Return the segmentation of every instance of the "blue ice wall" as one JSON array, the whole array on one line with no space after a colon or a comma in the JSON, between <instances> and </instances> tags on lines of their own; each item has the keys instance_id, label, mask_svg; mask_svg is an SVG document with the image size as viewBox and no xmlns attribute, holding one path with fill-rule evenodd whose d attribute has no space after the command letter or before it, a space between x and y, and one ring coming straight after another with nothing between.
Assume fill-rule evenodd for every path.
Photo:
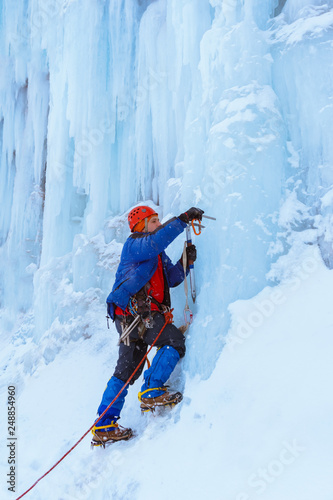
<instances>
[{"instance_id":1,"label":"blue ice wall","mask_svg":"<svg viewBox=\"0 0 333 500\"><path fill-rule=\"evenodd\" d=\"M0 12L0 184L1 201L0 226L0 272L2 317L11 318L28 312L34 316L34 335L37 340L58 320L62 324L83 311L71 308L69 295L64 306L64 289L83 295L89 290L99 290L96 296L103 302L111 287L121 245L128 234L126 212L140 200L156 205L161 217L175 215L194 204L217 218L217 222L208 224L204 235L195 239L198 247L196 320L188 342L187 370L207 376L220 352L229 323L228 304L237 299L252 297L268 283L266 275L277 256L271 250L281 229L278 216L281 205L291 192L311 211L313 219L300 222L304 229L316 221L319 244L326 264L332 266L331 250L332 148L330 137L332 126L332 2L315 0L262 1L256 0L115 0L109 1L27 0L16 5L9 0L3 0ZM169 254L178 259L182 244L174 243ZM174 295L177 306L184 302L183 291L177 290Z\"/></svg>"}]
</instances>

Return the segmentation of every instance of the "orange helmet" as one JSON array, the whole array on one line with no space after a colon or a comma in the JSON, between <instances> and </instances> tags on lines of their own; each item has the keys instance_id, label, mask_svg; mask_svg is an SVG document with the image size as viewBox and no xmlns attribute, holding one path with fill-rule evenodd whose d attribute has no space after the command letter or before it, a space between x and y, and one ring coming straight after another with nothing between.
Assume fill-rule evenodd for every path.
<instances>
[{"instance_id":1,"label":"orange helmet","mask_svg":"<svg viewBox=\"0 0 333 500\"><path fill-rule=\"evenodd\" d=\"M141 221L150 216L155 215L159 215L153 209L147 206L140 206L131 210L128 215L128 221L131 232L133 232L133 230L136 224Z\"/></svg>"}]
</instances>

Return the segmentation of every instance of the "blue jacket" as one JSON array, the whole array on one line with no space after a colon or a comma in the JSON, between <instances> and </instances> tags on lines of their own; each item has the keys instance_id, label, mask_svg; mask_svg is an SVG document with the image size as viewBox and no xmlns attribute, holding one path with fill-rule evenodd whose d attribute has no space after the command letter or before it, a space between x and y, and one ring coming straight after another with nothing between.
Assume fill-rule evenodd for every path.
<instances>
[{"instance_id":1,"label":"blue jacket","mask_svg":"<svg viewBox=\"0 0 333 500\"><path fill-rule=\"evenodd\" d=\"M158 259L160 253L165 277L169 287L174 287L180 284L184 279L184 270L181 262L179 260L175 266L163 250L185 229L186 224L177 218L173 218L150 233L142 233L136 232L130 235L126 241L122 250L120 263L117 271L114 285L111 292L107 298L108 312L114 321L114 315L115 306L119 306L121 309L125 310L131 296L138 292L151 278L157 269Z\"/></svg>"}]
</instances>

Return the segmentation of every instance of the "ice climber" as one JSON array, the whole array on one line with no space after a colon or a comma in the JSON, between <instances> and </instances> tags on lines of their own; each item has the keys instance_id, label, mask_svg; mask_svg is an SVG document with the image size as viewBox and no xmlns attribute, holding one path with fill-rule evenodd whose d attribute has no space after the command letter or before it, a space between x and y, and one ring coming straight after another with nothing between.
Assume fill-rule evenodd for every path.
<instances>
[{"instance_id":1,"label":"ice climber","mask_svg":"<svg viewBox=\"0 0 333 500\"><path fill-rule=\"evenodd\" d=\"M115 322L116 328L120 336L119 355L113 376L109 380L98 409L98 415L101 415L119 392L144 356L148 346L153 343L165 323L164 313L171 307L169 288L177 286L184 280L184 270L182 257L174 266L164 250L186 227L187 223L195 219L201 220L203 211L194 207L161 225L157 212L147 206L139 206L130 211L128 218L131 234L124 245L113 288L107 299L108 314ZM173 323L168 323L155 344L158 348L151 365L144 373L144 379L139 396L142 411L150 410L157 406L172 405L177 403L183 398L179 392L169 392L165 386L179 359L185 355L185 336ZM93 444L103 444L108 441L128 440L132 435L132 429L120 427L117 422L124 404L128 389L128 385L93 429ZM196 261L196 247L192 245L186 248L188 260ZM140 321L125 339L126 330L135 319ZM143 369L142 365L129 384L137 380Z\"/></svg>"}]
</instances>

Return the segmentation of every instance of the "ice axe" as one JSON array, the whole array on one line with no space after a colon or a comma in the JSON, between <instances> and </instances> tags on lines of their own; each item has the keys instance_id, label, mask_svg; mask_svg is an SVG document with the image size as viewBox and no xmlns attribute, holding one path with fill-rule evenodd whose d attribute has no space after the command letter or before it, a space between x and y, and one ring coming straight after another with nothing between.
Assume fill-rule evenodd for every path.
<instances>
[{"instance_id":1,"label":"ice axe","mask_svg":"<svg viewBox=\"0 0 333 500\"><path fill-rule=\"evenodd\" d=\"M201 229L206 227L202 225L200 220L196 219L191 221L191 224L188 224L186 228L186 241L187 247L192 245L191 232L191 225L193 230L196 235L201 235ZM194 262L191 260L189 260L188 263L190 278L191 295L192 297L193 303L195 303L196 297L195 275L194 272ZM202 217L208 219L212 220L216 220L216 218L206 215L202 215ZM199 228L198 233L195 228Z\"/></svg>"},{"instance_id":2,"label":"ice axe","mask_svg":"<svg viewBox=\"0 0 333 500\"><path fill-rule=\"evenodd\" d=\"M196 297L195 276L194 271L194 263L192 260L188 260L188 264L190 277L190 282L191 294L193 302L194 303L195 303ZM192 244L191 233L191 229L190 231L191 226L188 224L186 228L186 243L188 248Z\"/></svg>"}]
</instances>

